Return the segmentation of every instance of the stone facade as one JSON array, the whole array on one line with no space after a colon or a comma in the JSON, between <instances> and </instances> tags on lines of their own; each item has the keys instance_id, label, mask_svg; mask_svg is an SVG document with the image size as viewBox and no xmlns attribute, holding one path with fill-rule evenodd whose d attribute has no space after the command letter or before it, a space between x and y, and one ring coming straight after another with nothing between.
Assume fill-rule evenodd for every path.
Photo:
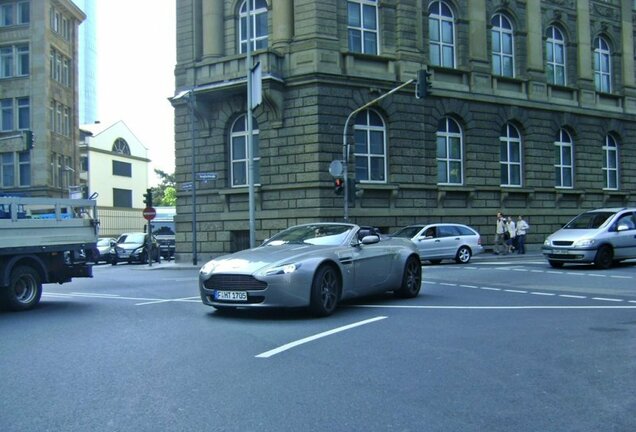
<instances>
[{"instance_id":1,"label":"stone facade","mask_svg":"<svg viewBox=\"0 0 636 432\"><path fill-rule=\"evenodd\" d=\"M436 66L431 60L429 1L335 1L255 1L256 8L266 3L268 30L267 48L253 51L253 62L260 62L263 72L263 103L252 113L258 128L258 181L255 187L256 242L289 225L312 221L342 221L344 198L334 194L333 178L328 171L330 161L343 158L343 131L348 114L427 69L431 75L432 88L428 98L416 100L412 84L368 108L381 119L382 148L379 160L372 145L366 153L353 143L355 134L364 130L376 138L374 126L358 130L359 118L351 119L356 125L345 132L351 145L349 173L358 175L355 202L349 206L350 221L380 227L385 233L415 222L451 221L469 224L480 230L485 244L492 243L495 212L526 216L532 227L528 243L541 243L546 235L585 208L634 205L636 147L636 90L634 70L634 13L632 1L512 1L460 0L443 2L453 12L454 66ZM245 54L240 53L238 25L241 2L217 0L177 0L176 92L193 89L194 97L194 136L189 98L175 99L176 175L179 185L192 180L192 154L194 146L196 172L216 172L217 180L196 183L197 253L207 257L246 247L249 202L247 185L236 181L236 121L246 114ZM359 53L349 47L348 5L377 7L376 53ZM514 76L503 76L492 73L492 17L502 12L512 24L514 41ZM566 74L565 84L551 84L546 77L546 28L557 25L565 36ZM439 181L441 163L455 163L439 153L438 142L446 137L439 128L448 119L460 129L459 181ZM178 194L177 259L192 258L192 193L183 190ZM502 181L502 130L510 125L520 134L520 179L516 184ZM611 91L596 91L593 66L594 44L599 36L610 42ZM571 185L556 186L555 142L562 130L572 139ZM609 135L617 144L618 186L607 187L603 147Z\"/></svg>"}]
</instances>

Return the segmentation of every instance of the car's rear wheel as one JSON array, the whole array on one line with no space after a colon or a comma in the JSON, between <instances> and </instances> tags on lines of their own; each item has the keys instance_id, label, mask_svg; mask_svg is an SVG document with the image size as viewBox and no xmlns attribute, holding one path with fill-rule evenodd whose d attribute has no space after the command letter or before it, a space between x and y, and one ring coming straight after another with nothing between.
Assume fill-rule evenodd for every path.
<instances>
[{"instance_id":1,"label":"car's rear wheel","mask_svg":"<svg viewBox=\"0 0 636 432\"><path fill-rule=\"evenodd\" d=\"M548 260L549 265L554 268L562 268L564 264L563 262L551 260Z\"/></svg>"},{"instance_id":2,"label":"car's rear wheel","mask_svg":"<svg viewBox=\"0 0 636 432\"><path fill-rule=\"evenodd\" d=\"M614 257L613 254L613 249L608 245L604 245L599 248L596 254L594 262L597 268L604 269L608 269L612 266Z\"/></svg>"},{"instance_id":3,"label":"car's rear wheel","mask_svg":"<svg viewBox=\"0 0 636 432\"><path fill-rule=\"evenodd\" d=\"M407 259L404 270L401 287L393 292L397 297L404 298L412 298L418 295L421 287L422 275L421 261L417 258L412 256Z\"/></svg>"},{"instance_id":4,"label":"car's rear wheel","mask_svg":"<svg viewBox=\"0 0 636 432\"><path fill-rule=\"evenodd\" d=\"M311 289L309 310L315 316L322 317L331 315L335 310L338 304L341 288L340 279L336 270L330 265L324 265L319 267L314 276Z\"/></svg>"},{"instance_id":5,"label":"car's rear wheel","mask_svg":"<svg viewBox=\"0 0 636 432\"><path fill-rule=\"evenodd\" d=\"M460 247L456 254L455 259L456 262L461 264L465 264L469 262L471 258L472 254L470 249L466 246L461 246L463 247Z\"/></svg>"},{"instance_id":6,"label":"car's rear wheel","mask_svg":"<svg viewBox=\"0 0 636 432\"><path fill-rule=\"evenodd\" d=\"M15 311L21 311L33 308L40 300L42 293L42 285L38 272L33 268L29 266L19 266L12 270L10 277L9 286L3 289L4 302L9 309Z\"/></svg>"}]
</instances>

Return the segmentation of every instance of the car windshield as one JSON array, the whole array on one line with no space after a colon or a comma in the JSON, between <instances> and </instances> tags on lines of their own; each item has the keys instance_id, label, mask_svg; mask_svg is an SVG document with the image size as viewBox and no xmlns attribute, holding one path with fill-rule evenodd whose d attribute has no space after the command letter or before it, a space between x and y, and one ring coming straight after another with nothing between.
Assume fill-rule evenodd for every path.
<instances>
[{"instance_id":1,"label":"car windshield","mask_svg":"<svg viewBox=\"0 0 636 432\"><path fill-rule=\"evenodd\" d=\"M264 243L264 246L277 246L287 244L303 244L326 245L334 246L342 244L346 239L353 227L349 225L323 225L318 224L314 225L303 225L290 228L277 234Z\"/></svg>"},{"instance_id":2,"label":"car windshield","mask_svg":"<svg viewBox=\"0 0 636 432\"><path fill-rule=\"evenodd\" d=\"M141 233L135 233L131 234L125 234L120 237L118 241L118 243L132 244L141 244L145 242L145 234Z\"/></svg>"},{"instance_id":3,"label":"car windshield","mask_svg":"<svg viewBox=\"0 0 636 432\"><path fill-rule=\"evenodd\" d=\"M174 222L166 221L168 222L152 222L152 231L153 235L158 236L170 235L175 236Z\"/></svg>"},{"instance_id":4,"label":"car windshield","mask_svg":"<svg viewBox=\"0 0 636 432\"><path fill-rule=\"evenodd\" d=\"M606 223L615 213L613 212L589 212L581 214L574 219L564 226L564 229L596 229L600 227Z\"/></svg>"},{"instance_id":5,"label":"car windshield","mask_svg":"<svg viewBox=\"0 0 636 432\"><path fill-rule=\"evenodd\" d=\"M390 236L394 237L411 238L415 236L422 228L421 226L409 226L401 229L395 233Z\"/></svg>"}]
</instances>

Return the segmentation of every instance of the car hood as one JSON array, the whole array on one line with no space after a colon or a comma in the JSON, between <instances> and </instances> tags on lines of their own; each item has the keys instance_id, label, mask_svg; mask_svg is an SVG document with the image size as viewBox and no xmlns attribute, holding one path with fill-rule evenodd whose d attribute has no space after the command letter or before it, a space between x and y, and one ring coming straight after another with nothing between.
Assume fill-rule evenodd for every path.
<instances>
[{"instance_id":1,"label":"car hood","mask_svg":"<svg viewBox=\"0 0 636 432\"><path fill-rule=\"evenodd\" d=\"M143 246L143 244L135 243L120 243L116 245L116 247L129 251L131 251L139 248Z\"/></svg>"},{"instance_id":2,"label":"car hood","mask_svg":"<svg viewBox=\"0 0 636 432\"><path fill-rule=\"evenodd\" d=\"M324 246L301 244L285 244L287 245L265 246L261 246L256 248L235 253L215 260L218 264L212 273L227 273L252 274L271 265L290 263L293 261L300 260L305 255L325 252L330 249L334 248L334 246Z\"/></svg>"},{"instance_id":3,"label":"car hood","mask_svg":"<svg viewBox=\"0 0 636 432\"><path fill-rule=\"evenodd\" d=\"M579 240L592 238L597 237L600 233L604 232L597 229L561 229L547 237L551 241L575 241Z\"/></svg>"}]
</instances>

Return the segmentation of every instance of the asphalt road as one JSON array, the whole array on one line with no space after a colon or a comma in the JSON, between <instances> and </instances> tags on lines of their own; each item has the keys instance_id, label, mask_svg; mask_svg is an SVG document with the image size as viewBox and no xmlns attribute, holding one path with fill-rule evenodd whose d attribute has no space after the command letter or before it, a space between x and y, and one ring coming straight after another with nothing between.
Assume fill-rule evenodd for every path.
<instances>
[{"instance_id":1,"label":"asphalt road","mask_svg":"<svg viewBox=\"0 0 636 432\"><path fill-rule=\"evenodd\" d=\"M467 265L425 265L423 291L417 299L397 300L388 295L345 304L331 318L313 319L302 311L241 311L219 314L199 302L195 269L164 263L149 270L145 265L98 266L93 279L78 279L66 285L47 285L40 308L24 313L0 313L0 429L4 431L560 431L636 431L636 334L636 267L629 264L603 272L586 266L551 269L539 256L495 257L483 255Z\"/></svg>"}]
</instances>

